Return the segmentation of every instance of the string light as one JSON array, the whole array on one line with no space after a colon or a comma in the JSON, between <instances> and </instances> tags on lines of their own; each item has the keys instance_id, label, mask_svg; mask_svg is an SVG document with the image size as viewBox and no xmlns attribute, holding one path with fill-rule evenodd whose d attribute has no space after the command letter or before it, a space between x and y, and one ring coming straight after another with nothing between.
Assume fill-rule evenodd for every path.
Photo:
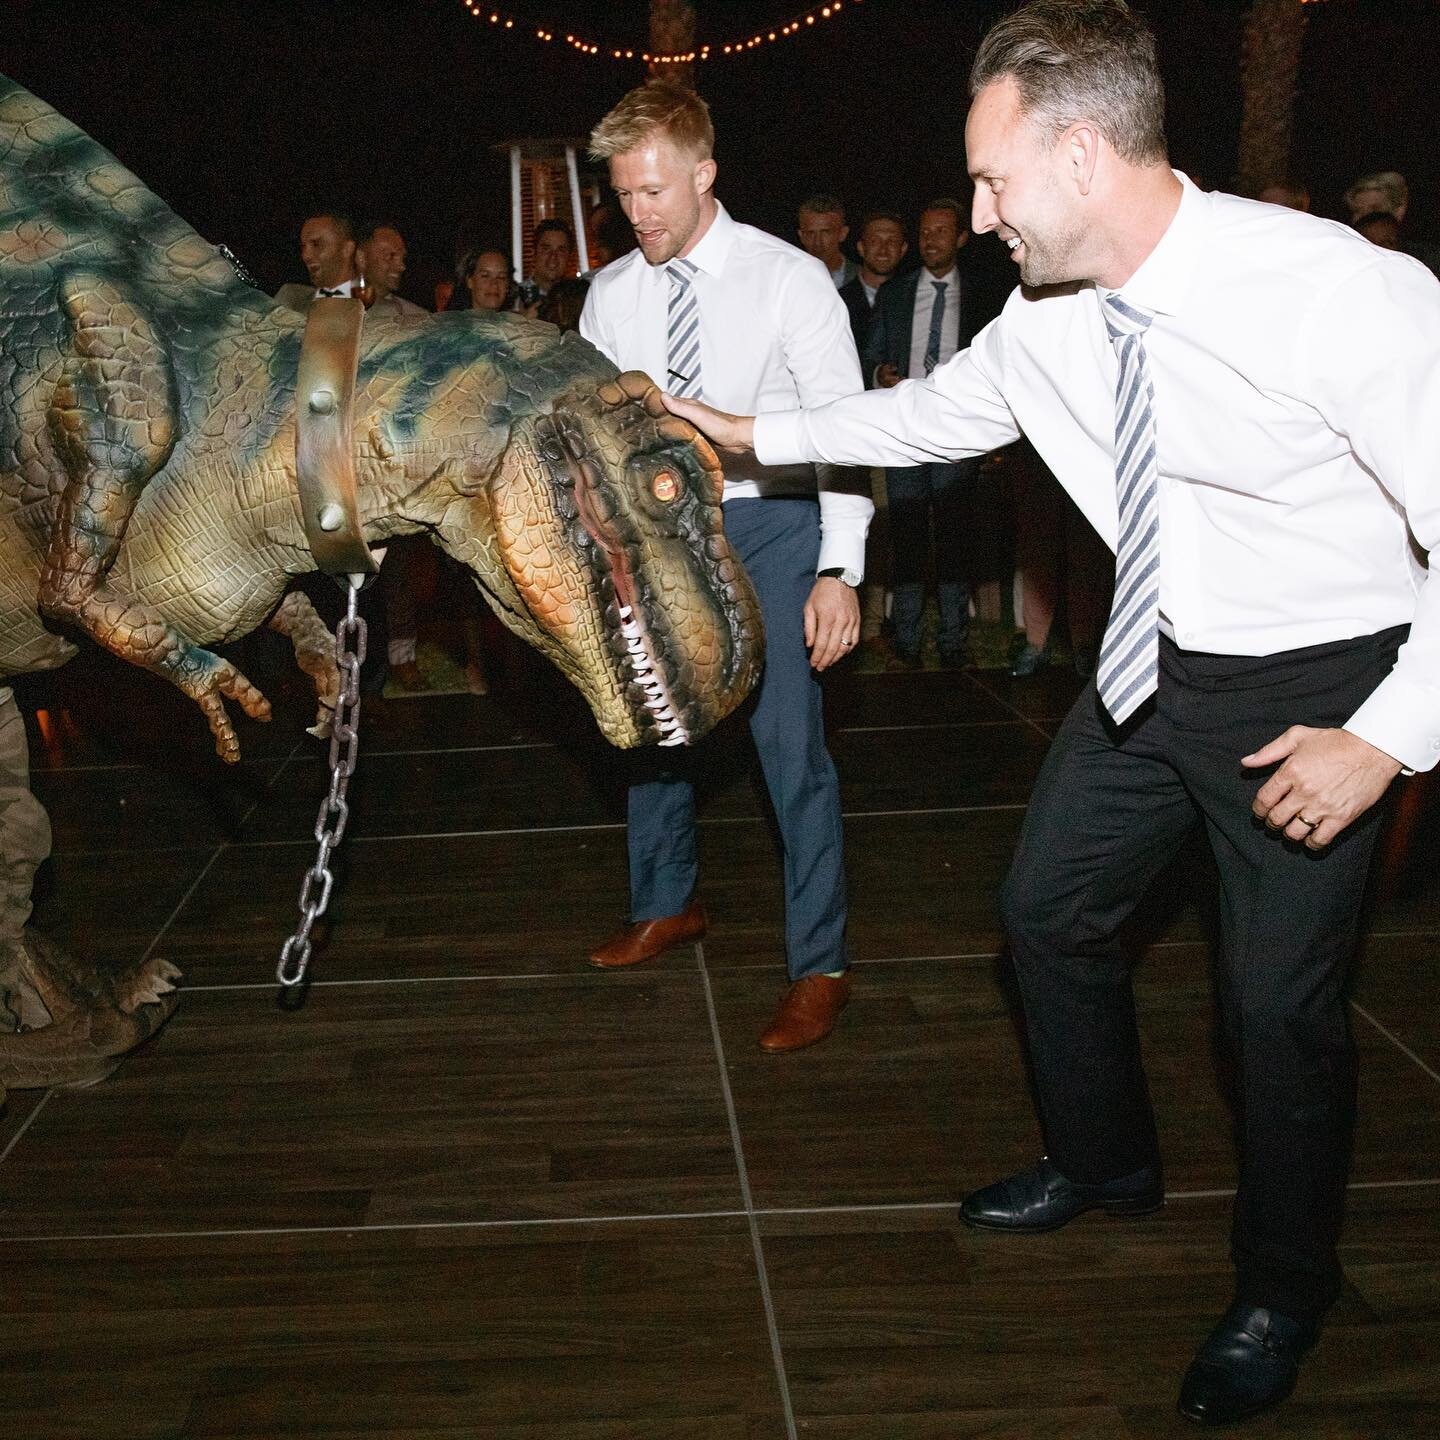
<instances>
[{"instance_id":1,"label":"string light","mask_svg":"<svg viewBox=\"0 0 1440 1440\"><path fill-rule=\"evenodd\" d=\"M623 46L598 41L572 33L564 34L563 43L582 54L632 62L637 58L648 64L689 64L722 56L734 56L792 37L807 27L840 14L845 6L857 7L863 0L829 0L800 13L780 27L722 43L709 42L683 53L653 53ZM465 7L472 17L504 30L531 33L543 43L558 43L560 34L546 24L520 21L518 17L475 0L464 0Z\"/></svg>"}]
</instances>

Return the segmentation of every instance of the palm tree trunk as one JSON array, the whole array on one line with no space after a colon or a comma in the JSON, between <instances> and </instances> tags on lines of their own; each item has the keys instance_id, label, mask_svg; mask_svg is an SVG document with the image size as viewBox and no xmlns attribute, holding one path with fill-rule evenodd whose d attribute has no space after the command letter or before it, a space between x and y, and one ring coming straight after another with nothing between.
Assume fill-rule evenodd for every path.
<instances>
[{"instance_id":1,"label":"palm tree trunk","mask_svg":"<svg viewBox=\"0 0 1440 1440\"><path fill-rule=\"evenodd\" d=\"M1253 0L1246 22L1242 58L1243 109L1239 151L1239 189L1253 195L1268 182L1285 178L1288 172L1299 66L1308 7L1300 0Z\"/></svg>"},{"instance_id":2,"label":"palm tree trunk","mask_svg":"<svg viewBox=\"0 0 1440 1440\"><path fill-rule=\"evenodd\" d=\"M695 50L696 10L694 0L650 0L650 51L656 54L686 54ZM665 79L694 89L694 62L660 64L652 61L649 67L651 77Z\"/></svg>"}]
</instances>

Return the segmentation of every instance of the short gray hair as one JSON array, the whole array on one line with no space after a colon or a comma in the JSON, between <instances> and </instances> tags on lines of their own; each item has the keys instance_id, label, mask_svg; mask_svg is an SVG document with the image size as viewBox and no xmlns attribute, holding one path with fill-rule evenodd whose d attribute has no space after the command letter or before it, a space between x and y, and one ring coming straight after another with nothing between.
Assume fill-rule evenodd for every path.
<instances>
[{"instance_id":1,"label":"short gray hair","mask_svg":"<svg viewBox=\"0 0 1440 1440\"><path fill-rule=\"evenodd\" d=\"M1353 205L1352 198L1367 190L1376 191L1384 197L1387 209L1393 211L1405 208L1408 202L1408 186L1403 175L1395 171L1369 173L1358 178L1346 191L1344 198L1347 205Z\"/></svg>"},{"instance_id":2,"label":"short gray hair","mask_svg":"<svg viewBox=\"0 0 1440 1440\"><path fill-rule=\"evenodd\" d=\"M1122 0L1033 0L989 30L977 53L969 83L972 98L988 85L1008 77L1015 81L1025 113L1053 140L1070 124L1080 121L1092 122L1119 156L1134 164L1156 163L1166 159L1163 85L1159 74L1153 32Z\"/></svg>"}]
</instances>

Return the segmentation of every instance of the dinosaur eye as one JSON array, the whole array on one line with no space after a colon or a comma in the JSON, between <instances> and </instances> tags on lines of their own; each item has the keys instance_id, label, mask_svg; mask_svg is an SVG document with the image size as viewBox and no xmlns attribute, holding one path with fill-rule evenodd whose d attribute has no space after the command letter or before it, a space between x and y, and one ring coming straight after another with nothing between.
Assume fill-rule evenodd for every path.
<instances>
[{"instance_id":1,"label":"dinosaur eye","mask_svg":"<svg viewBox=\"0 0 1440 1440\"><path fill-rule=\"evenodd\" d=\"M679 489L679 484L674 474L668 470L660 470L654 477L652 481L652 492L657 500L667 503L675 499Z\"/></svg>"}]
</instances>

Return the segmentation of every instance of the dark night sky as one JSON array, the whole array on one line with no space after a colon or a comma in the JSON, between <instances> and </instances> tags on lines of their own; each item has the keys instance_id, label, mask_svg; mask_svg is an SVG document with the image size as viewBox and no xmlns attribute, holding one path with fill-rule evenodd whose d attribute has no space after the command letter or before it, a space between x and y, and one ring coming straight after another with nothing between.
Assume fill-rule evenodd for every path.
<instances>
[{"instance_id":1,"label":"dark night sky","mask_svg":"<svg viewBox=\"0 0 1440 1440\"><path fill-rule=\"evenodd\" d=\"M134 0L7 0L0 37L0 69L44 98L110 149L207 238L228 242L268 289L303 274L294 258L298 223L313 207L336 206L397 221L411 242L413 298L447 265L457 234L508 226L507 174L491 145L516 134L583 134L624 91L643 79L643 66L589 58L475 21L459 0L249 0L168 4ZM856 209L885 204L912 215L929 196L962 190L965 77L979 33L1007 5L994 0L866 0L808 34L702 68L699 82L717 121L720 194L735 215L790 236L795 198L812 189L836 190ZM1434 0L1325 0L1313 7L1306 45L1294 170L1315 190L1318 210L1333 210L1346 181L1360 169L1393 166L1409 175L1422 225L1440 230L1439 4ZM1172 159L1215 185L1235 169L1242 0L1150 0L1169 92ZM512 0L511 12L639 47L645 40L645 0ZM702 38L720 40L793 17L802 0L700 0Z\"/></svg>"}]
</instances>

